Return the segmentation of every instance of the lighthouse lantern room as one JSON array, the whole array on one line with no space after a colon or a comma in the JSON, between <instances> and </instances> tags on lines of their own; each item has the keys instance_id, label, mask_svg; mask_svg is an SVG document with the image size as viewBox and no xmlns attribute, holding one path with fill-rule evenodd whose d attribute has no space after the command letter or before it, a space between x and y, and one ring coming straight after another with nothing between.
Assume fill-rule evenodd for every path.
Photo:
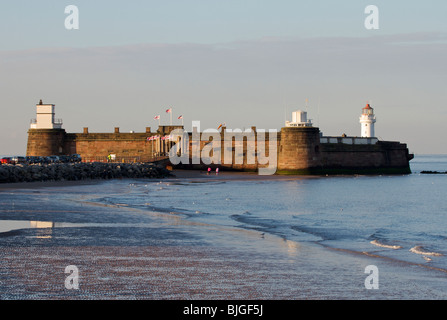
<instances>
[{"instance_id":1,"label":"lighthouse lantern room","mask_svg":"<svg viewBox=\"0 0 447 320\"><path fill-rule=\"evenodd\" d=\"M374 122L375 124L376 120L374 113L374 109L370 106L369 102L362 110L362 115L360 116L361 132L361 137L375 137L374 126Z\"/></svg>"}]
</instances>

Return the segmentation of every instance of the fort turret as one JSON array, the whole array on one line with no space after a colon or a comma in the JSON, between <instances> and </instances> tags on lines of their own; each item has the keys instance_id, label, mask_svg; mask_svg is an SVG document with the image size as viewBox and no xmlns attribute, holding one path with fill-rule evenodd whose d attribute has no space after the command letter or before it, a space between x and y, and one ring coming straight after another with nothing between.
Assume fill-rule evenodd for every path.
<instances>
[{"instance_id":1,"label":"fort turret","mask_svg":"<svg viewBox=\"0 0 447 320\"><path fill-rule=\"evenodd\" d=\"M292 113L292 121L286 121L285 127L281 128L280 139L278 153L278 165L277 172L285 174L309 174L321 167L320 152L320 133L319 128L313 126L312 121L307 118L307 112L299 110Z\"/></svg>"},{"instance_id":2,"label":"fort turret","mask_svg":"<svg viewBox=\"0 0 447 320\"><path fill-rule=\"evenodd\" d=\"M62 120L55 118L55 104L44 104L41 99L36 106L36 118L31 120L30 127L28 134L27 152L26 153L27 156L43 156L60 155L64 154L64 145L65 131L62 127Z\"/></svg>"}]
</instances>

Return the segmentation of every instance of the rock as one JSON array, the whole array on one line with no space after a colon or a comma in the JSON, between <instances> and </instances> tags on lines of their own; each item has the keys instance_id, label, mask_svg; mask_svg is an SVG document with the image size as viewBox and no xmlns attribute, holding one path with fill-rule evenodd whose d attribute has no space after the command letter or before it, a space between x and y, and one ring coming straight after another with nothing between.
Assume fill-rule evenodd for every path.
<instances>
[{"instance_id":1,"label":"rock","mask_svg":"<svg viewBox=\"0 0 447 320\"><path fill-rule=\"evenodd\" d=\"M131 164L115 163L68 163L66 164L43 164L21 165L12 165L6 164L0 165L0 183L43 181L61 181L65 180L72 181L91 179L143 178L161 178L171 176L170 171L162 167L149 163L135 163Z\"/></svg>"}]
</instances>

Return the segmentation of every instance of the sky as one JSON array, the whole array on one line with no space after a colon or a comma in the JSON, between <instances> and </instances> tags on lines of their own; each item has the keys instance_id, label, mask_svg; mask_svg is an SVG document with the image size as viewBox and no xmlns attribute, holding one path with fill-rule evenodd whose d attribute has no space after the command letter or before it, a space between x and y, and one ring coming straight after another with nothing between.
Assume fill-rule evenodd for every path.
<instances>
[{"instance_id":1,"label":"sky","mask_svg":"<svg viewBox=\"0 0 447 320\"><path fill-rule=\"evenodd\" d=\"M186 130L191 130L192 121L200 121L201 129L216 128L224 122L228 128L281 129L296 109L304 110L325 135L360 136L359 115L368 101L374 109L377 120L375 128L378 139L406 142L411 152L417 154L447 154L444 129L447 95L447 4L445 0L408 1L318 0L310 1L288 0L169 0L163 1L141 0L122 1L0 0L0 155L25 155L30 119L35 118L35 106L39 100L56 105L56 118L63 118L63 128L68 132L82 132L85 126L92 132L113 132L115 127L120 127L121 132L144 132L146 127L158 128L158 121L153 118L161 114L161 124L169 124L171 118L164 111L172 107L174 124L181 124L177 117L182 115ZM79 11L79 29L68 30L65 26L65 6L75 5ZM378 29L366 29L365 22L371 15L364 10L369 5L375 5L378 10Z\"/></svg>"}]
</instances>

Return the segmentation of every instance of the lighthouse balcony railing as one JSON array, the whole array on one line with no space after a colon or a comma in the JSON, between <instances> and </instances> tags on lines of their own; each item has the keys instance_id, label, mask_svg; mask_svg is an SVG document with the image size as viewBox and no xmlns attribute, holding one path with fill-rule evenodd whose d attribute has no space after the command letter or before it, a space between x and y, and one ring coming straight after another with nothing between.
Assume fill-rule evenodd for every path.
<instances>
[{"instance_id":1,"label":"lighthouse balcony railing","mask_svg":"<svg viewBox=\"0 0 447 320\"><path fill-rule=\"evenodd\" d=\"M63 123L63 119L54 119L53 123L56 124L62 125ZM33 118L35 119L31 119L30 121L30 124L37 124L37 119Z\"/></svg>"},{"instance_id":2,"label":"lighthouse balcony railing","mask_svg":"<svg viewBox=\"0 0 447 320\"><path fill-rule=\"evenodd\" d=\"M37 129L37 119L31 119L30 122L30 128L33 129Z\"/></svg>"},{"instance_id":3,"label":"lighthouse balcony railing","mask_svg":"<svg viewBox=\"0 0 447 320\"><path fill-rule=\"evenodd\" d=\"M54 119L52 124L52 128L58 129L62 128L63 122L63 120L61 119ZM37 123L37 119L31 119L30 122L30 128L32 129L36 129L38 128Z\"/></svg>"},{"instance_id":4,"label":"lighthouse balcony railing","mask_svg":"<svg viewBox=\"0 0 447 320\"><path fill-rule=\"evenodd\" d=\"M309 122L302 122L298 123L296 122L292 122L286 121L286 127L313 127L313 126L312 122L308 121Z\"/></svg>"}]
</instances>

